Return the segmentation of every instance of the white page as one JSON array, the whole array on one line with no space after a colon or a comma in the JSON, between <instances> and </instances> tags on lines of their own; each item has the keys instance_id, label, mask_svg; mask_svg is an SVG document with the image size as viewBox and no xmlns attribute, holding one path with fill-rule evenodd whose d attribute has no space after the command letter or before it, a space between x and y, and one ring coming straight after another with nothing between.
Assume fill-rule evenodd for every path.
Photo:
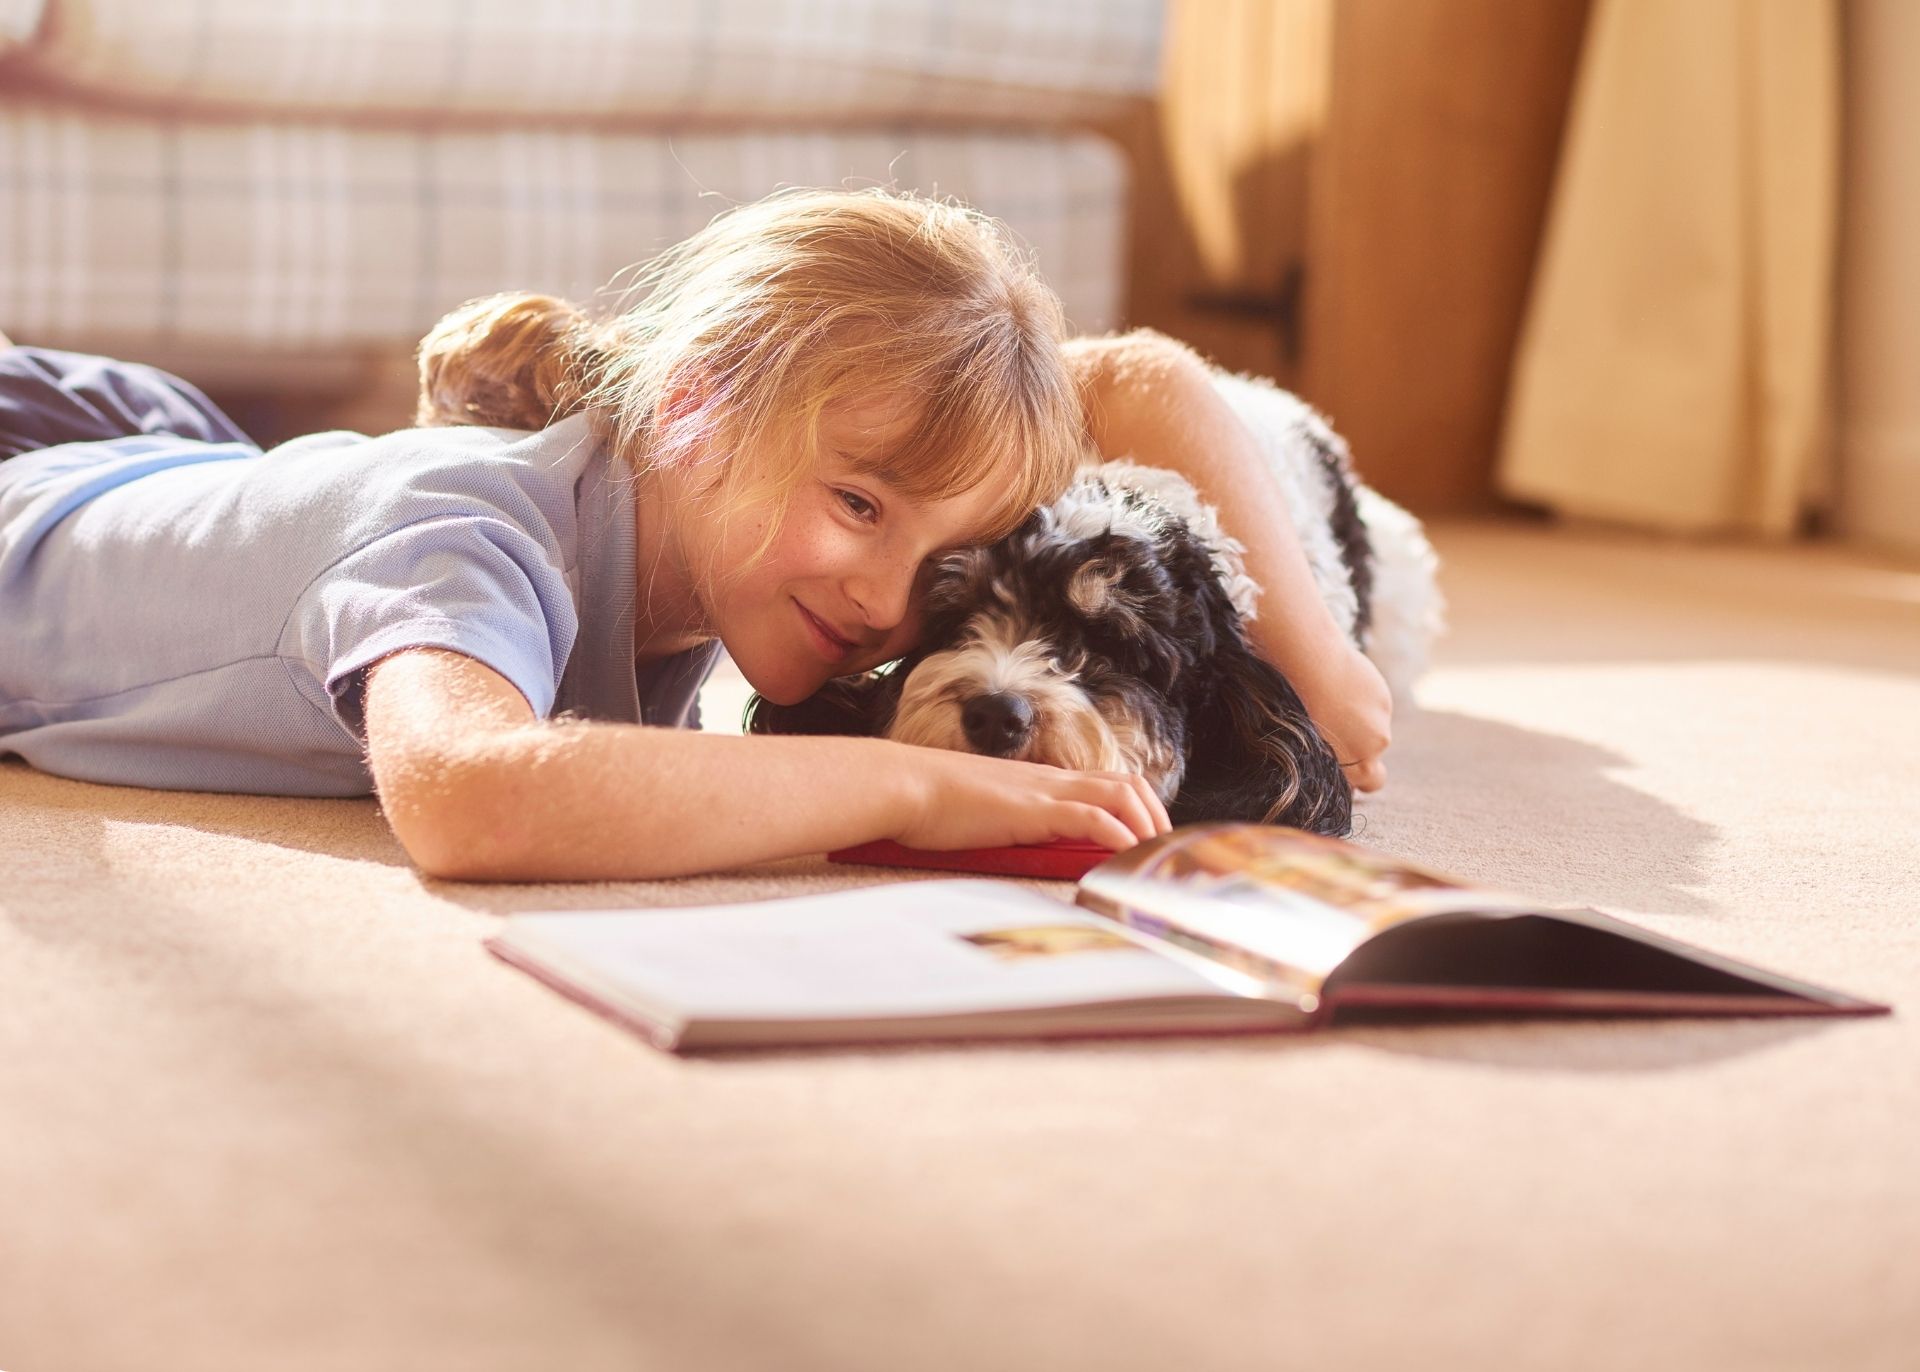
<instances>
[{"instance_id":1,"label":"white page","mask_svg":"<svg viewBox=\"0 0 1920 1372\"><path fill-rule=\"evenodd\" d=\"M502 938L521 951L585 973L647 1006L674 1010L692 1020L879 1017L1016 1009L1159 996L1225 996L1221 986L1181 961L1152 950L1114 922L1020 885L972 880L895 883L745 904L690 908L522 914L508 918ZM1042 937L1004 932L1036 928L1093 931L1129 945L1084 947L1060 952L1025 951L1077 940L1074 933Z\"/></svg>"}]
</instances>

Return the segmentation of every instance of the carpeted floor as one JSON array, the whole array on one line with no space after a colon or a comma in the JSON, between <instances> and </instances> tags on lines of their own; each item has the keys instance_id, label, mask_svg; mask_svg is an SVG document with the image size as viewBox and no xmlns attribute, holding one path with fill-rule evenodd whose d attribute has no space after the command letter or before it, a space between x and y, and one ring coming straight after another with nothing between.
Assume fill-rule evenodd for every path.
<instances>
[{"instance_id":1,"label":"carpeted floor","mask_svg":"<svg viewBox=\"0 0 1920 1372\"><path fill-rule=\"evenodd\" d=\"M101 789L0 764L0 1365L13 1372L592 1369L1201 1369L1352 1368L1913 1369L1920 1351L1920 570L1835 551L1673 546L1605 533L1469 523L1437 528L1456 625L1417 712L1400 720L1389 789L1363 803L1363 842L1556 901L1596 903L1709 946L1897 1006L1878 1020L1375 1024L1306 1037L786 1052L684 1062L658 1053L481 952L500 912L544 907L717 901L863 879L809 860L721 879L613 887L469 887L419 881L368 802L289 801Z\"/></svg>"}]
</instances>

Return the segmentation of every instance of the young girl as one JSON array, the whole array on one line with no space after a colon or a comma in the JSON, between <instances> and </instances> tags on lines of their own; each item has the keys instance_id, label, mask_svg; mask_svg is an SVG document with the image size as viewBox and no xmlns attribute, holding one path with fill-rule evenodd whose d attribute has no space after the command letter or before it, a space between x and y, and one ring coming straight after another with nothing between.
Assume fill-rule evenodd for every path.
<instances>
[{"instance_id":1,"label":"young girl","mask_svg":"<svg viewBox=\"0 0 1920 1372\"><path fill-rule=\"evenodd\" d=\"M1167 827L1166 811L1142 780L858 739L723 737L695 732L695 697L722 644L757 691L782 703L901 655L916 638L915 583L942 551L1000 536L1064 488L1093 445L1182 468L1243 525L1291 530L1276 493L1260 488L1249 439L1204 391L1198 360L1154 338L1062 344L1059 305L988 219L963 208L885 192L791 192L733 210L651 264L635 287L641 301L600 326L543 297L494 297L451 315L422 346L422 427L381 437L318 433L263 453L188 385L145 368L23 348L0 348L1 457L0 541L0 748L59 775L123 784L305 795L377 794L401 844L427 874L470 879L644 878L688 874L887 837L934 849L1087 837L1120 849ZM1269 582L1268 644L1366 787L1378 784L1387 695L1366 660L1335 640L1296 546L1256 547L1249 569Z\"/></svg>"}]
</instances>

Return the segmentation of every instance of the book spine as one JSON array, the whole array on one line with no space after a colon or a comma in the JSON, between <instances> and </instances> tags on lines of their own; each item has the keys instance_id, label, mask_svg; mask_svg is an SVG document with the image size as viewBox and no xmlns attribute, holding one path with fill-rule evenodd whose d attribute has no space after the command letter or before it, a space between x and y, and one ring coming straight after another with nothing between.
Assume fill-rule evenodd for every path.
<instances>
[{"instance_id":1,"label":"book spine","mask_svg":"<svg viewBox=\"0 0 1920 1372\"><path fill-rule=\"evenodd\" d=\"M1265 1000L1290 1008L1300 1016L1302 1027L1319 1017L1323 1009L1319 981L1291 966L1263 956L1247 948L1210 937L1188 925L1115 898L1083 884L1076 896L1077 904L1151 939L1163 950L1225 990L1245 998Z\"/></svg>"}]
</instances>

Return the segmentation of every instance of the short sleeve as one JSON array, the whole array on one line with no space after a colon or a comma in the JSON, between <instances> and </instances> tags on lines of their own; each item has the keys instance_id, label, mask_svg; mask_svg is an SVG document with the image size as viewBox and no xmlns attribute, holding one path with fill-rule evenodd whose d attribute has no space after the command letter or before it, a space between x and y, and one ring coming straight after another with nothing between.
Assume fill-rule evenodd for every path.
<instances>
[{"instance_id":1,"label":"short sleeve","mask_svg":"<svg viewBox=\"0 0 1920 1372\"><path fill-rule=\"evenodd\" d=\"M420 521L392 531L331 566L304 589L281 636L281 656L310 673L336 719L355 736L363 736L363 670L381 658L407 648L441 648L472 657L502 675L524 695L537 717L549 716L578 630L578 612L557 554L518 527L493 517L453 516Z\"/></svg>"}]
</instances>

